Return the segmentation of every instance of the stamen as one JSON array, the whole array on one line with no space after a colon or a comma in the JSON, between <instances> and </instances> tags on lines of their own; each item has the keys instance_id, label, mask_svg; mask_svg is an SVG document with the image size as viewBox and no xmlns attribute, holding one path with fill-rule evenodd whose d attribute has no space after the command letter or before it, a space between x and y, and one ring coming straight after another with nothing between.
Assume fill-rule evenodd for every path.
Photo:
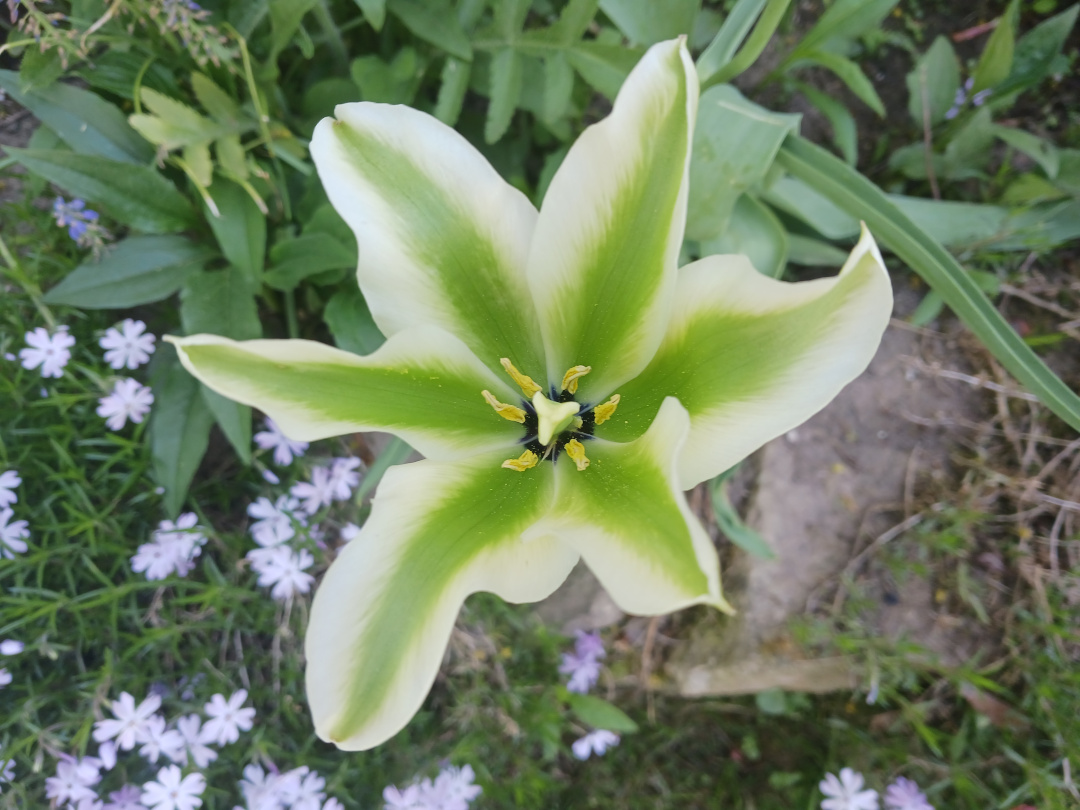
<instances>
[{"instance_id":1,"label":"stamen","mask_svg":"<svg viewBox=\"0 0 1080 810\"><path fill-rule=\"evenodd\" d=\"M499 360L501 364L508 374L522 390L527 398L531 399L535 393L542 390L538 384L528 376L523 374L516 369L509 359L504 357Z\"/></svg>"},{"instance_id":2,"label":"stamen","mask_svg":"<svg viewBox=\"0 0 1080 810\"><path fill-rule=\"evenodd\" d=\"M568 370L564 376L562 381L561 390L568 391L571 395L576 394L578 387L578 379L588 374L591 370L591 366L577 365Z\"/></svg>"},{"instance_id":3,"label":"stamen","mask_svg":"<svg viewBox=\"0 0 1080 810\"><path fill-rule=\"evenodd\" d=\"M565 450L567 454L575 464L579 472L585 470L590 464L590 460L586 457L585 452L584 445L576 439L571 439L565 446Z\"/></svg>"},{"instance_id":4,"label":"stamen","mask_svg":"<svg viewBox=\"0 0 1080 810\"><path fill-rule=\"evenodd\" d=\"M593 412L596 425L599 425L611 418L615 412L618 404L622 398L619 394L615 394L606 402L595 407Z\"/></svg>"},{"instance_id":5,"label":"stamen","mask_svg":"<svg viewBox=\"0 0 1080 810\"><path fill-rule=\"evenodd\" d=\"M538 455L530 450L525 450L518 458L505 460L501 465L502 468L508 469L519 472L523 472L534 467L539 463L539 459Z\"/></svg>"},{"instance_id":6,"label":"stamen","mask_svg":"<svg viewBox=\"0 0 1080 810\"><path fill-rule=\"evenodd\" d=\"M526 418L526 414L524 410L515 406L500 402L487 389L481 392L485 400L496 412L500 416L505 419L519 423L524 423Z\"/></svg>"}]
</instances>

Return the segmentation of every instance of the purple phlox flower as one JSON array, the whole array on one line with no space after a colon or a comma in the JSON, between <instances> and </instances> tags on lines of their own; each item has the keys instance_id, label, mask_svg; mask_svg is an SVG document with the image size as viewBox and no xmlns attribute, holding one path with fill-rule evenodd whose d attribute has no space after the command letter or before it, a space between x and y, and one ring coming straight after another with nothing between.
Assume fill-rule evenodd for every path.
<instances>
[{"instance_id":1,"label":"purple phlox flower","mask_svg":"<svg viewBox=\"0 0 1080 810\"><path fill-rule=\"evenodd\" d=\"M100 781L100 773L94 763L62 754L57 764L56 776L46 778L46 798L53 799L57 805L76 804L84 800L96 800L98 794L91 788Z\"/></svg>"},{"instance_id":2,"label":"purple phlox flower","mask_svg":"<svg viewBox=\"0 0 1080 810\"><path fill-rule=\"evenodd\" d=\"M155 351L155 336L145 332L146 324L142 321L128 318L121 322L119 331L115 326L109 328L99 342L100 347L106 350L104 358L111 368L116 369L126 368L132 370L149 361L149 355Z\"/></svg>"},{"instance_id":3,"label":"purple phlox flower","mask_svg":"<svg viewBox=\"0 0 1080 810\"><path fill-rule=\"evenodd\" d=\"M933 806L929 803L925 795L914 781L903 777L898 777L886 790L884 799L887 810L934 810Z\"/></svg>"},{"instance_id":4,"label":"purple phlox flower","mask_svg":"<svg viewBox=\"0 0 1080 810\"><path fill-rule=\"evenodd\" d=\"M30 535L26 520L10 521L14 513L10 508L0 509L0 558L13 559L15 554L25 552L29 546L25 541Z\"/></svg>"},{"instance_id":5,"label":"purple phlox flower","mask_svg":"<svg viewBox=\"0 0 1080 810\"><path fill-rule=\"evenodd\" d=\"M385 810L424 810L429 806L425 803L421 804L420 786L416 783L401 790L392 785L384 788L383 795Z\"/></svg>"},{"instance_id":6,"label":"purple phlox flower","mask_svg":"<svg viewBox=\"0 0 1080 810\"><path fill-rule=\"evenodd\" d=\"M296 791L291 802L291 810L320 810L325 794L323 790L325 786L325 780L317 772L309 770L305 765L296 784Z\"/></svg>"},{"instance_id":7,"label":"purple phlox flower","mask_svg":"<svg viewBox=\"0 0 1080 810\"><path fill-rule=\"evenodd\" d=\"M593 753L601 757L608 748L618 745L620 740L619 736L608 730L599 729L585 735L574 742L571 747L575 758L586 761Z\"/></svg>"},{"instance_id":8,"label":"purple phlox flower","mask_svg":"<svg viewBox=\"0 0 1080 810\"><path fill-rule=\"evenodd\" d=\"M154 401L154 397L150 388L131 378L117 380L111 393L99 399L97 414L106 419L107 428L116 431L122 429L129 420L136 424L142 422Z\"/></svg>"},{"instance_id":9,"label":"purple phlox flower","mask_svg":"<svg viewBox=\"0 0 1080 810\"><path fill-rule=\"evenodd\" d=\"M341 527L339 534L340 540L343 542L348 542L356 538L360 532L360 527L353 523L350 522Z\"/></svg>"},{"instance_id":10,"label":"purple phlox flower","mask_svg":"<svg viewBox=\"0 0 1080 810\"><path fill-rule=\"evenodd\" d=\"M831 773L827 773L819 785L820 792L827 797L820 804L821 810L879 810L879 800L877 791L870 789L864 789L865 783L863 775L845 767L839 772L839 778Z\"/></svg>"},{"instance_id":11,"label":"purple phlox flower","mask_svg":"<svg viewBox=\"0 0 1080 810\"><path fill-rule=\"evenodd\" d=\"M968 100L969 95L974 85L974 77L969 77L962 87L957 88L953 105L945 114L945 120L953 120L961 111ZM982 106L986 100L993 92L992 88L986 88L971 96L971 103L976 107Z\"/></svg>"},{"instance_id":12,"label":"purple phlox flower","mask_svg":"<svg viewBox=\"0 0 1080 810\"><path fill-rule=\"evenodd\" d=\"M475 774L471 766L467 764L459 768L451 766L443 769L433 782L430 791L429 796L438 802L432 802L433 806L439 807L443 810L466 810L470 802L482 793L482 788L474 783Z\"/></svg>"},{"instance_id":13,"label":"purple phlox flower","mask_svg":"<svg viewBox=\"0 0 1080 810\"><path fill-rule=\"evenodd\" d=\"M99 744L97 755L95 758L100 765L101 769L106 771L110 771L115 767L117 760L117 743L113 740L108 740Z\"/></svg>"},{"instance_id":14,"label":"purple phlox flower","mask_svg":"<svg viewBox=\"0 0 1080 810\"><path fill-rule=\"evenodd\" d=\"M280 479L271 469L263 469L260 474L266 482L275 485L280 484Z\"/></svg>"},{"instance_id":15,"label":"purple phlox flower","mask_svg":"<svg viewBox=\"0 0 1080 810\"><path fill-rule=\"evenodd\" d=\"M43 377L61 378L63 371L71 356L70 348L75 345L75 340L68 332L66 326L61 326L51 335L44 327L38 327L24 335L28 347L20 350L19 354L21 365L28 370L40 367L40 372Z\"/></svg>"},{"instance_id":16,"label":"purple phlox flower","mask_svg":"<svg viewBox=\"0 0 1080 810\"><path fill-rule=\"evenodd\" d=\"M302 456L310 445L306 442L296 441L284 435L271 418L267 417L265 421L265 430L254 435L254 441L262 450L273 449L273 456L275 464L282 466L286 466L292 463L294 457Z\"/></svg>"},{"instance_id":17,"label":"purple phlox flower","mask_svg":"<svg viewBox=\"0 0 1080 810\"><path fill-rule=\"evenodd\" d=\"M261 497L247 507L248 515L257 520L250 526L250 533L257 544L264 547L276 546L286 542L295 536L294 519L302 523L304 518L294 516L300 505L298 500L288 495L280 495L274 503L265 497Z\"/></svg>"},{"instance_id":18,"label":"purple phlox flower","mask_svg":"<svg viewBox=\"0 0 1080 810\"><path fill-rule=\"evenodd\" d=\"M328 797L320 810L344 810L344 805L341 804L339 800L333 797Z\"/></svg>"},{"instance_id":19,"label":"purple phlox flower","mask_svg":"<svg viewBox=\"0 0 1080 810\"><path fill-rule=\"evenodd\" d=\"M587 633L579 630L576 634L574 653L564 653L559 669L561 673L569 676L567 687L569 691L582 694L587 693L598 680L601 668L600 660L606 656L600 636L596 633Z\"/></svg>"},{"instance_id":20,"label":"purple phlox flower","mask_svg":"<svg viewBox=\"0 0 1080 810\"><path fill-rule=\"evenodd\" d=\"M14 491L22 482L20 477L16 471L12 470L7 470L0 474L0 509L9 506L17 502L18 497Z\"/></svg>"},{"instance_id":21,"label":"purple phlox flower","mask_svg":"<svg viewBox=\"0 0 1080 810\"><path fill-rule=\"evenodd\" d=\"M142 792L139 788L133 785L125 785L118 791L110 792L109 797L110 801L104 805L103 810L145 810L145 806L142 804L141 799Z\"/></svg>"},{"instance_id":22,"label":"purple phlox flower","mask_svg":"<svg viewBox=\"0 0 1080 810\"><path fill-rule=\"evenodd\" d=\"M314 515L324 506L329 506L334 497L334 488L331 481L330 470L324 467L316 467L312 469L310 482L301 482L294 484L290 491L292 496L302 501L302 510L309 515Z\"/></svg>"},{"instance_id":23,"label":"purple phlox flower","mask_svg":"<svg viewBox=\"0 0 1080 810\"><path fill-rule=\"evenodd\" d=\"M327 484L331 491L332 499L345 501L350 499L353 489L359 484L360 474L356 471L361 464L360 459L348 457L334 459L330 469L329 479Z\"/></svg>"},{"instance_id":24,"label":"purple phlox flower","mask_svg":"<svg viewBox=\"0 0 1080 810\"><path fill-rule=\"evenodd\" d=\"M200 736L203 742L223 745L237 741L241 731L250 731L257 710L251 707L241 708L249 695L246 690L240 689L226 700L222 694L214 694L209 702L204 705L204 710L209 719L204 723Z\"/></svg>"}]
</instances>

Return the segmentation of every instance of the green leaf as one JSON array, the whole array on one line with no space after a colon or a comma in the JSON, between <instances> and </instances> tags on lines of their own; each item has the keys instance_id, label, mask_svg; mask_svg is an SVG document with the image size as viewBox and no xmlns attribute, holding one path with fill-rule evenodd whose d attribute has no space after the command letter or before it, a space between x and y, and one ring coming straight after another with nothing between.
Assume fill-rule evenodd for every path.
<instances>
[{"instance_id":1,"label":"green leaf","mask_svg":"<svg viewBox=\"0 0 1080 810\"><path fill-rule=\"evenodd\" d=\"M996 89L996 95L1005 96L1029 88L1045 80L1054 70L1053 65L1060 55L1080 11L1080 4L1075 4L1068 9L1042 22L1026 34L1016 43L1010 74Z\"/></svg>"},{"instance_id":2,"label":"green leaf","mask_svg":"<svg viewBox=\"0 0 1080 810\"><path fill-rule=\"evenodd\" d=\"M607 730L620 734L635 733L638 729L638 725L620 709L607 701L595 696L568 692L566 698L569 707L580 721L593 728Z\"/></svg>"},{"instance_id":3,"label":"green leaf","mask_svg":"<svg viewBox=\"0 0 1080 810\"><path fill-rule=\"evenodd\" d=\"M570 108L574 81L573 70L562 53L554 53L543 60L544 77L543 108L542 120L548 123L553 123L566 115Z\"/></svg>"},{"instance_id":4,"label":"green leaf","mask_svg":"<svg viewBox=\"0 0 1080 810\"><path fill-rule=\"evenodd\" d=\"M704 85L710 78L730 62L738 48L749 33L769 0L738 0L725 19L720 29L710 43L696 60L696 66L700 82Z\"/></svg>"},{"instance_id":5,"label":"green leaf","mask_svg":"<svg viewBox=\"0 0 1080 810\"><path fill-rule=\"evenodd\" d=\"M1075 429L1080 430L1080 397L1068 388L1020 338L946 250L923 232L893 205L875 185L842 162L806 141L793 135L779 152L778 160L789 172L812 184L821 193L854 216L862 217L879 240L918 273L936 291L997 359L1053 412Z\"/></svg>"},{"instance_id":6,"label":"green leaf","mask_svg":"<svg viewBox=\"0 0 1080 810\"><path fill-rule=\"evenodd\" d=\"M720 531L738 547L755 556L765 559L775 559L776 555L760 534L745 524L731 503L728 493L728 482L735 468L712 480L709 485L713 513ZM839 251L841 255L840 264L846 259L846 255Z\"/></svg>"},{"instance_id":7,"label":"green leaf","mask_svg":"<svg viewBox=\"0 0 1080 810\"><path fill-rule=\"evenodd\" d=\"M367 304L356 284L351 284L335 293L327 303L322 314L337 347L361 355L371 354L385 342L385 338L374 322Z\"/></svg>"},{"instance_id":8,"label":"green leaf","mask_svg":"<svg viewBox=\"0 0 1080 810\"><path fill-rule=\"evenodd\" d=\"M739 197L765 177L786 135L791 132L797 132L801 116L774 113L745 99L737 89L729 85L717 85L706 91L700 99L694 136L685 238L699 241L717 236L723 232Z\"/></svg>"},{"instance_id":9,"label":"green leaf","mask_svg":"<svg viewBox=\"0 0 1080 810\"><path fill-rule=\"evenodd\" d=\"M939 35L928 50L917 60L913 69L906 77L909 100L908 109L917 128L922 129L925 120L932 126L944 121L946 114L953 106L960 83L960 67L954 50L947 36Z\"/></svg>"},{"instance_id":10,"label":"green leaf","mask_svg":"<svg viewBox=\"0 0 1080 810\"><path fill-rule=\"evenodd\" d=\"M217 139L214 143L216 157L222 170L240 180L246 180L249 175L248 167L246 161L246 154L238 135L230 134Z\"/></svg>"},{"instance_id":11,"label":"green leaf","mask_svg":"<svg viewBox=\"0 0 1080 810\"><path fill-rule=\"evenodd\" d=\"M835 51L844 48L853 40L873 29L877 29L888 14L897 4L899 0L836 0L822 15L816 24L803 38L788 59L793 61L810 51L819 50Z\"/></svg>"},{"instance_id":12,"label":"green leaf","mask_svg":"<svg viewBox=\"0 0 1080 810\"><path fill-rule=\"evenodd\" d=\"M833 240L848 239L859 234L859 222L857 218L842 210L811 186L794 177L785 176L773 183L762 195L762 199L784 212L800 220L828 239Z\"/></svg>"},{"instance_id":13,"label":"green leaf","mask_svg":"<svg viewBox=\"0 0 1080 810\"><path fill-rule=\"evenodd\" d=\"M989 242L1002 233L1009 211L999 206L938 200L898 195L888 195L888 199L919 228L932 238L946 246L956 248L975 247Z\"/></svg>"},{"instance_id":14,"label":"green leaf","mask_svg":"<svg viewBox=\"0 0 1080 810\"><path fill-rule=\"evenodd\" d=\"M278 243L270 249L271 268L264 275L264 283L273 288L284 291L295 289L304 279L329 270L355 269L357 261L356 252L336 239L324 233L311 233Z\"/></svg>"},{"instance_id":15,"label":"green leaf","mask_svg":"<svg viewBox=\"0 0 1080 810\"><path fill-rule=\"evenodd\" d=\"M789 247L788 259L789 263L807 266L838 267L843 265L847 257L845 252L827 242L789 232L787 235Z\"/></svg>"},{"instance_id":16,"label":"green leaf","mask_svg":"<svg viewBox=\"0 0 1080 810\"><path fill-rule=\"evenodd\" d=\"M251 290L257 290L262 281L266 248L266 219L248 193L240 185L219 177L214 182L209 191L218 208L220 216L216 217L208 210L204 210L208 222L226 259L243 274Z\"/></svg>"},{"instance_id":17,"label":"green leaf","mask_svg":"<svg viewBox=\"0 0 1080 810\"><path fill-rule=\"evenodd\" d=\"M660 4L653 0L600 0L599 7L633 44L647 46L690 32L696 15L701 8L701 0L670 0Z\"/></svg>"},{"instance_id":18,"label":"green leaf","mask_svg":"<svg viewBox=\"0 0 1080 810\"><path fill-rule=\"evenodd\" d=\"M774 213L750 194L743 194L736 203L726 230L718 236L701 242L701 255L730 254L742 254L748 257L755 268L764 275L778 278L782 275L787 262L788 247L786 231Z\"/></svg>"},{"instance_id":19,"label":"green leaf","mask_svg":"<svg viewBox=\"0 0 1080 810\"><path fill-rule=\"evenodd\" d=\"M990 108L985 106L978 110L967 121L960 130L953 135L945 149L940 172L949 179L960 180L981 177L984 169L990 157L990 150L996 135Z\"/></svg>"},{"instance_id":20,"label":"green leaf","mask_svg":"<svg viewBox=\"0 0 1080 810\"><path fill-rule=\"evenodd\" d=\"M364 16L375 31L381 31L385 21L386 13L386 0L356 0L356 4L361 10Z\"/></svg>"},{"instance_id":21,"label":"green leaf","mask_svg":"<svg viewBox=\"0 0 1080 810\"><path fill-rule=\"evenodd\" d=\"M66 84L55 84L45 89L23 92L19 84L18 75L11 71L0 70L0 88L7 92L12 98L59 135L61 139L77 153L98 156L117 161L140 164L149 162L153 156L153 150L129 125L126 117L118 108L102 99L96 93Z\"/></svg>"},{"instance_id":22,"label":"green leaf","mask_svg":"<svg viewBox=\"0 0 1080 810\"><path fill-rule=\"evenodd\" d=\"M584 41L576 44L566 52L566 58L574 68L589 85L610 99L614 99L627 76L643 55L643 50L633 49L591 41Z\"/></svg>"},{"instance_id":23,"label":"green leaf","mask_svg":"<svg viewBox=\"0 0 1080 810\"><path fill-rule=\"evenodd\" d=\"M165 490L164 500L166 512L173 518L180 511L192 479L207 448L214 417L199 391L200 384L175 360L160 367L152 382L155 398L149 425L149 435L155 478Z\"/></svg>"},{"instance_id":24,"label":"green leaf","mask_svg":"<svg viewBox=\"0 0 1080 810\"><path fill-rule=\"evenodd\" d=\"M122 309L162 300L180 289L189 275L200 268L213 255L212 251L181 236L163 235L159 236L131 236L114 245L99 262L82 264L70 273L44 296L44 302L53 305L68 305L88 309Z\"/></svg>"},{"instance_id":25,"label":"green leaf","mask_svg":"<svg viewBox=\"0 0 1080 810\"><path fill-rule=\"evenodd\" d=\"M162 233L183 230L192 224L194 212L189 202L173 185L154 169L99 157L58 150L27 150L5 147L7 152L29 170L78 197L100 204L112 218L137 230L154 233Z\"/></svg>"},{"instance_id":26,"label":"green leaf","mask_svg":"<svg viewBox=\"0 0 1080 810\"><path fill-rule=\"evenodd\" d=\"M24 92L29 92L48 89L64 72L64 66L61 61L58 48L45 51L31 47L24 52L19 68L19 77L20 89Z\"/></svg>"},{"instance_id":27,"label":"green leaf","mask_svg":"<svg viewBox=\"0 0 1080 810\"><path fill-rule=\"evenodd\" d=\"M490 90L490 99L484 133L485 141L490 144L497 142L506 132L521 96L522 80L522 63L520 54L513 48L503 48L494 55L490 72L491 85Z\"/></svg>"},{"instance_id":28,"label":"green leaf","mask_svg":"<svg viewBox=\"0 0 1080 810\"><path fill-rule=\"evenodd\" d=\"M768 44L783 18L792 0L769 0L751 33L737 53L729 59L703 81L703 88L719 83L730 81L739 75L758 59Z\"/></svg>"},{"instance_id":29,"label":"green leaf","mask_svg":"<svg viewBox=\"0 0 1080 810\"><path fill-rule=\"evenodd\" d=\"M426 3L415 0L388 0L387 7L388 11L398 17L409 30L418 37L437 46L449 54L465 61L472 61L472 47L451 6L442 0L430 0Z\"/></svg>"},{"instance_id":30,"label":"green leaf","mask_svg":"<svg viewBox=\"0 0 1080 810\"><path fill-rule=\"evenodd\" d=\"M207 144L221 136L237 130L239 126L225 126L203 116L185 104L144 86L140 94L142 102L153 114L137 113L128 118L130 125L151 142L167 150L172 150L191 145Z\"/></svg>"},{"instance_id":31,"label":"green leaf","mask_svg":"<svg viewBox=\"0 0 1080 810\"><path fill-rule=\"evenodd\" d=\"M802 82L798 82L797 86L811 104L821 111L829 121L833 131L833 140L848 164L854 166L857 161L857 129L854 117L843 102Z\"/></svg>"},{"instance_id":32,"label":"green leaf","mask_svg":"<svg viewBox=\"0 0 1080 810\"><path fill-rule=\"evenodd\" d=\"M184 147L182 151L182 158L196 183L204 189L212 183L213 169L213 164L210 154L209 146L205 144L193 144Z\"/></svg>"},{"instance_id":33,"label":"green leaf","mask_svg":"<svg viewBox=\"0 0 1080 810\"><path fill-rule=\"evenodd\" d=\"M972 94L977 93L985 89L994 88L1005 80L1011 72L1015 45L1015 29L1019 8L1019 0L1012 0L1000 18L997 25L981 55L973 75Z\"/></svg>"},{"instance_id":34,"label":"green leaf","mask_svg":"<svg viewBox=\"0 0 1080 810\"><path fill-rule=\"evenodd\" d=\"M441 121L449 126L454 126L459 118L467 90L471 73L471 63L452 56L448 56L441 73L441 82L434 115Z\"/></svg>"},{"instance_id":35,"label":"green leaf","mask_svg":"<svg viewBox=\"0 0 1080 810\"><path fill-rule=\"evenodd\" d=\"M192 89L199 103L213 119L219 123L230 125L237 123L242 116L240 108L236 101L204 74L195 72L191 76Z\"/></svg>"},{"instance_id":36,"label":"green leaf","mask_svg":"<svg viewBox=\"0 0 1080 810\"><path fill-rule=\"evenodd\" d=\"M600 0L569 0L563 8L557 21L549 30L553 40L567 47L582 38L596 14Z\"/></svg>"},{"instance_id":37,"label":"green leaf","mask_svg":"<svg viewBox=\"0 0 1080 810\"><path fill-rule=\"evenodd\" d=\"M409 46L398 51L392 62L387 62L376 56L370 55L357 58L351 63L350 74L356 86L360 89L363 100L385 103L410 103L414 98L424 74L425 66L418 52Z\"/></svg>"},{"instance_id":38,"label":"green leaf","mask_svg":"<svg viewBox=\"0 0 1080 810\"><path fill-rule=\"evenodd\" d=\"M303 17L317 4L318 0L270 0L269 7L269 15L271 23L270 54L268 60L271 64L276 61L278 54L286 48L300 27Z\"/></svg>"},{"instance_id":39,"label":"green leaf","mask_svg":"<svg viewBox=\"0 0 1080 810\"><path fill-rule=\"evenodd\" d=\"M873 85L857 64L849 59L840 55L824 51L812 51L804 54L802 61L819 65L831 71L862 101L881 117L885 115L884 106Z\"/></svg>"},{"instance_id":40,"label":"green leaf","mask_svg":"<svg viewBox=\"0 0 1080 810\"><path fill-rule=\"evenodd\" d=\"M1042 168L1049 179L1053 180L1057 175L1059 169L1060 159L1057 148L1050 142L1026 131L1010 127L994 125L992 130L996 136L1013 148L1028 156Z\"/></svg>"}]
</instances>

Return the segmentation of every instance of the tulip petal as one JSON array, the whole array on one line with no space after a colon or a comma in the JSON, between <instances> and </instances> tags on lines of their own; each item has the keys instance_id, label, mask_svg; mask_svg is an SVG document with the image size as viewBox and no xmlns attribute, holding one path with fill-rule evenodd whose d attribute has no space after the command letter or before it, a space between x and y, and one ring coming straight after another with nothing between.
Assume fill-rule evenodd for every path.
<instances>
[{"instance_id":1,"label":"tulip petal","mask_svg":"<svg viewBox=\"0 0 1080 810\"><path fill-rule=\"evenodd\" d=\"M326 574L315 595L305 642L308 698L318 736L346 750L367 750L401 730L421 705L437 673L456 617L465 598L476 591L490 591L511 602L533 601L546 597L563 581L579 557L572 549L549 535L523 541L522 534L550 509L554 488L550 468L519 473L500 468L503 456L489 454L453 464L426 461L390 468L380 485L371 516L358 536L347 544Z\"/></svg>"},{"instance_id":2,"label":"tulip petal","mask_svg":"<svg viewBox=\"0 0 1080 810\"><path fill-rule=\"evenodd\" d=\"M511 402L519 400L501 379L484 366L460 340L436 327L417 327L393 336L373 354L363 357L316 342L303 340L255 340L239 342L213 335L165 338L176 345L181 360L190 373L218 393L266 412L289 438L308 441L359 431L381 430L396 433L428 457L449 460L496 448L511 450L523 434L520 425L500 419L480 394L484 388Z\"/></svg>"},{"instance_id":3,"label":"tulip petal","mask_svg":"<svg viewBox=\"0 0 1080 810\"><path fill-rule=\"evenodd\" d=\"M544 370L537 318L523 273L537 213L526 197L503 180L488 162L462 136L433 117L404 106L359 102L336 106L336 119L325 118L315 129L310 149L329 199L356 235L359 252L358 281L377 324L387 337L416 324L434 324L461 338L486 365L498 371L500 357L510 357L526 374L539 374Z\"/></svg>"},{"instance_id":4,"label":"tulip petal","mask_svg":"<svg viewBox=\"0 0 1080 810\"><path fill-rule=\"evenodd\" d=\"M609 117L587 129L572 146L546 193L530 251L528 278L537 305L547 353L549 380L558 382L567 368L580 364L591 366L593 373L579 381L584 399L599 398L644 369L662 339L677 276L677 259L685 225L690 147L698 97L697 73L681 38L653 46L626 79Z\"/></svg>"},{"instance_id":5,"label":"tulip petal","mask_svg":"<svg viewBox=\"0 0 1080 810\"><path fill-rule=\"evenodd\" d=\"M556 460L557 504L549 516L527 532L525 537L555 535L579 552L615 601L626 612L647 615L666 613L694 604L708 604L730 612L721 594L718 557L713 544L696 517L691 513L677 479L678 453L686 439L690 424L686 409L674 397L666 399L649 430L635 441L623 444L604 441L590 441L584 446L590 465L580 472L566 457Z\"/></svg>"},{"instance_id":6,"label":"tulip petal","mask_svg":"<svg viewBox=\"0 0 1080 810\"><path fill-rule=\"evenodd\" d=\"M741 256L711 256L682 268L668 332L651 364L639 377L620 388L621 400L616 417L596 430L600 436L618 441L629 440L649 426L665 395L675 395L690 413L692 430L679 458L679 480L685 490L730 468L766 442L798 426L828 404L841 389L866 369L880 342L892 311L892 292L888 274L870 232L864 227L860 239L838 276L788 284L761 275Z\"/></svg>"}]
</instances>

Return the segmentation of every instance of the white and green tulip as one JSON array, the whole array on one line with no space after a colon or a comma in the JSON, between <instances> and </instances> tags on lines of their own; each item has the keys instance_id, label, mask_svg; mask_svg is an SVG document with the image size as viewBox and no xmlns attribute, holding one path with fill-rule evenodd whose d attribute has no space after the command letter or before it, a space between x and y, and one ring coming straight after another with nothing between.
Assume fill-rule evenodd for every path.
<instances>
[{"instance_id":1,"label":"white and green tulip","mask_svg":"<svg viewBox=\"0 0 1080 810\"><path fill-rule=\"evenodd\" d=\"M742 256L712 256L679 269L698 88L695 69L682 39L655 45L628 77L608 118L586 130L570 150L538 211L497 173L465 139L430 116L407 107L368 103L343 104L317 128L310 148L331 201L358 237L360 288L388 342L366 358L301 339L236 342L207 334L173 340L186 367L214 391L265 411L290 438L308 441L355 431L381 430L398 434L427 458L387 472L363 530L337 557L316 593L306 640L307 692L318 735L346 749L372 748L400 730L421 705L437 673L456 615L468 594L487 590L515 603L538 600L553 592L582 557L625 612L656 615L699 603L730 610L721 593L717 553L682 494L819 411L870 362L890 315L892 290L879 252L866 230L838 277L790 285L760 275Z\"/></svg>"}]
</instances>

